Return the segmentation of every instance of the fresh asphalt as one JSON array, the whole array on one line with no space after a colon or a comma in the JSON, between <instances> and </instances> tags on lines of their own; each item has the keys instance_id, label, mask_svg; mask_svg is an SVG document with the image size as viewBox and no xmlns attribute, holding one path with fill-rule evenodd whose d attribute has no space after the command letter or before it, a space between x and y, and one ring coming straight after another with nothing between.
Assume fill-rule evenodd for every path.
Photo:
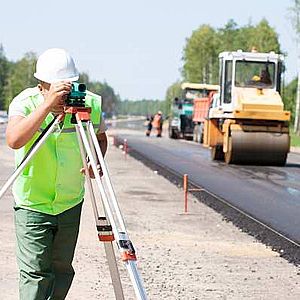
<instances>
[{"instance_id":1,"label":"fresh asphalt","mask_svg":"<svg viewBox=\"0 0 300 300\"><path fill-rule=\"evenodd\" d=\"M287 237L295 242L300 245L300 154L294 153L290 153L285 167L261 166L235 165L227 165L222 162L211 161L209 150L198 144L191 142L180 140L172 140L167 137L157 138L154 135L148 139L144 134L144 129L140 122L131 122L129 128L134 130L123 130L118 135L118 139L127 139L129 147L142 154L143 156L157 164L165 167L178 174L188 174L190 180L194 183L220 198L224 199L229 203ZM126 123L122 123L123 129L126 127Z\"/></svg>"},{"instance_id":2,"label":"fresh asphalt","mask_svg":"<svg viewBox=\"0 0 300 300\"><path fill-rule=\"evenodd\" d=\"M130 148L134 149L157 164L165 167L178 174L188 174L189 180L213 194L224 199L231 204L279 232L286 236L300 245L300 154L296 153L290 153L285 167L259 166L235 165L227 165L222 162L211 161L209 150L198 144L191 142L180 140L172 140L165 136L162 138L157 138L153 135L148 138L144 135L144 129L140 121L127 123L122 122L122 128L128 128L133 130L122 131L119 135L120 139L127 139ZM0 136L1 144L5 143L5 125L1 123L0 130Z\"/></svg>"}]
</instances>

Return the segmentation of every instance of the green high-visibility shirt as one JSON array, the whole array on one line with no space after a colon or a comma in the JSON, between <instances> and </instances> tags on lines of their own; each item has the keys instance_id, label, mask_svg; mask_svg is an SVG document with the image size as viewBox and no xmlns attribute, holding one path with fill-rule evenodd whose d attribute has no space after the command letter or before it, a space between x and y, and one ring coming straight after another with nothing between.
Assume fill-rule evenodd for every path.
<instances>
[{"instance_id":1,"label":"green high-visibility shirt","mask_svg":"<svg viewBox=\"0 0 300 300\"><path fill-rule=\"evenodd\" d=\"M63 124L57 125L57 128L53 131L20 174L13 184L13 193L15 201L15 206L45 213L52 215L56 215L75 206L82 201L84 194L84 183L85 177L79 172L83 166L76 134L75 125L70 123L71 115L66 114ZM44 100L38 89L27 89L21 100L26 115L28 115L36 109ZM91 119L95 127L98 128L101 116L101 97L88 91L87 90L86 105L92 108ZM18 166L38 136L38 131L29 142L21 148L15 151L15 160L16 166ZM50 112L41 126L40 132L53 120L53 116Z\"/></svg>"}]
</instances>

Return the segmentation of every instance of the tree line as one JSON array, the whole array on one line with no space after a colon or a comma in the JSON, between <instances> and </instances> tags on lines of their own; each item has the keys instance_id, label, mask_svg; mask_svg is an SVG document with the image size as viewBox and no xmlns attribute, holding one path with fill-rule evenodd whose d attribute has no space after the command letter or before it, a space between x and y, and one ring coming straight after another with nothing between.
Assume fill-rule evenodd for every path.
<instances>
[{"instance_id":1,"label":"tree line","mask_svg":"<svg viewBox=\"0 0 300 300\"><path fill-rule=\"evenodd\" d=\"M181 73L182 78L167 88L165 100L170 108L173 97L180 97L181 93L180 84L185 81L189 82L218 84L219 70L218 54L224 51L235 51L239 49L250 52L253 46L260 52L268 52L272 51L283 54L280 45L277 32L271 27L266 19L263 19L255 25L250 23L241 27L231 18L222 28L215 28L205 23L192 32L191 36L187 38L183 51L183 58L182 56L183 65ZM283 99L286 108L292 112L292 119L294 118L295 110L295 105L296 81L293 81L284 88Z\"/></svg>"},{"instance_id":2,"label":"tree line","mask_svg":"<svg viewBox=\"0 0 300 300\"><path fill-rule=\"evenodd\" d=\"M9 105L13 98L26 88L37 85L37 81L33 76L37 59L37 55L33 52L28 52L20 59L14 62L7 59L2 45L0 45L0 110L7 110ZM84 82L87 86L88 90L102 96L102 109L108 116L116 113L116 109L121 98L115 92L113 88L106 82L94 81L90 79L87 73L80 73L80 82Z\"/></svg>"},{"instance_id":3,"label":"tree line","mask_svg":"<svg viewBox=\"0 0 300 300\"><path fill-rule=\"evenodd\" d=\"M28 52L20 59L14 62L7 59L2 45L0 45L0 110L7 110L9 105L13 98L26 88L35 86L37 82L33 75L35 71L35 66L37 59L37 55L33 52ZM108 117L116 114L129 115L149 115L154 114L159 110L166 112L165 102L157 100L148 100L144 99L135 101L127 100L122 101L119 95L115 93L114 89L106 82L94 81L90 79L88 74L83 72L84 73L80 73L79 81L85 83L90 91L102 96L102 109Z\"/></svg>"},{"instance_id":4,"label":"tree line","mask_svg":"<svg viewBox=\"0 0 300 300\"><path fill-rule=\"evenodd\" d=\"M186 40L186 44L183 50L183 62L184 62L182 71L183 79L189 82L214 83L218 83L219 66L218 53L225 51L235 51L238 49L245 51L250 51L253 46L260 52L268 52L273 51L277 53L281 53L278 35L275 30L271 27L266 19L262 19L257 25L249 24L239 27L235 21L232 19L226 23L224 27L216 29L206 24L200 26L197 30L193 31L191 36Z\"/></svg>"},{"instance_id":5,"label":"tree line","mask_svg":"<svg viewBox=\"0 0 300 300\"><path fill-rule=\"evenodd\" d=\"M139 115L137 116L143 115L148 116L153 115L159 111L159 110L166 114L168 109L167 107L167 103L166 101L156 100L145 99L139 100L134 101L126 99L127 100L121 101L118 104L117 110L118 114L125 115Z\"/></svg>"},{"instance_id":6,"label":"tree line","mask_svg":"<svg viewBox=\"0 0 300 300\"><path fill-rule=\"evenodd\" d=\"M235 21L231 19L221 28L215 28L207 24L202 24L195 30L191 34L186 40L183 50L181 75L180 79L167 88L164 101L142 99L137 101L127 100L122 101L120 97L108 83L91 80L86 73L80 73L80 81L86 83L89 90L102 96L103 100L103 109L108 115L119 114L149 115L161 110L166 116L169 112L172 99L181 96L181 91L180 84L185 81L189 82L208 83L218 84L219 67L218 54L223 51L233 51L239 49L246 51L250 51L253 46L260 52L265 52L274 51L277 53L282 53L277 32L271 27L265 18L255 25L250 23L240 27ZM7 59L3 48L0 44L0 110L7 109L10 102L20 91L27 87L36 85L36 80L33 75L37 58L36 54L32 52L28 52L20 59L14 62ZM295 107L295 98L297 82L294 80L285 87L283 97L286 109L291 110L293 118Z\"/></svg>"}]
</instances>

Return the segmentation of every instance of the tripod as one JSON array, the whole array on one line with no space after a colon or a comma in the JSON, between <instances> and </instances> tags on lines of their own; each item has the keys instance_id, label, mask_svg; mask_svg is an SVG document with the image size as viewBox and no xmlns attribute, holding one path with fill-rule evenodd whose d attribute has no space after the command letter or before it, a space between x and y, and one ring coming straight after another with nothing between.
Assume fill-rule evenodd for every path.
<instances>
[{"instance_id":1,"label":"tripod","mask_svg":"<svg viewBox=\"0 0 300 300\"><path fill-rule=\"evenodd\" d=\"M92 204L93 212L95 218L99 241L103 241L116 300L124 300L124 295L112 242L115 240L122 260L127 268L137 299L142 300L146 300L147 296L143 284L142 280L137 269L135 251L133 245L128 236L122 216L113 188L103 156L90 118L91 108L71 106L72 107L65 107L65 111L54 119L53 123L49 124L42 136L37 141L18 167L0 191L0 199L6 191L15 180L38 150L43 144L56 126L64 119L65 114L72 114L72 121L75 127L82 160L85 170L87 185ZM95 178L95 183L100 193L104 212L104 216L99 216L94 187L88 171L88 161L92 168ZM100 164L103 174L101 178L96 164ZM85 123L85 128L82 124Z\"/></svg>"}]
</instances>

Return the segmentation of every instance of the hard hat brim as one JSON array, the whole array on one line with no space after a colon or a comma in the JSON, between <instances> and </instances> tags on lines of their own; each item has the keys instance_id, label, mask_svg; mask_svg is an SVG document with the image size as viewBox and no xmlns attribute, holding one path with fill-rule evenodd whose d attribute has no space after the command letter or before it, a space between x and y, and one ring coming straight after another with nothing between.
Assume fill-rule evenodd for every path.
<instances>
[{"instance_id":1,"label":"hard hat brim","mask_svg":"<svg viewBox=\"0 0 300 300\"><path fill-rule=\"evenodd\" d=\"M50 80L50 79L45 77L41 75L36 72L35 71L34 76L35 78L39 80L44 82L52 84L50 83L53 83L63 81L77 81L79 79L79 75L77 75L73 77L68 78L54 79Z\"/></svg>"}]
</instances>

